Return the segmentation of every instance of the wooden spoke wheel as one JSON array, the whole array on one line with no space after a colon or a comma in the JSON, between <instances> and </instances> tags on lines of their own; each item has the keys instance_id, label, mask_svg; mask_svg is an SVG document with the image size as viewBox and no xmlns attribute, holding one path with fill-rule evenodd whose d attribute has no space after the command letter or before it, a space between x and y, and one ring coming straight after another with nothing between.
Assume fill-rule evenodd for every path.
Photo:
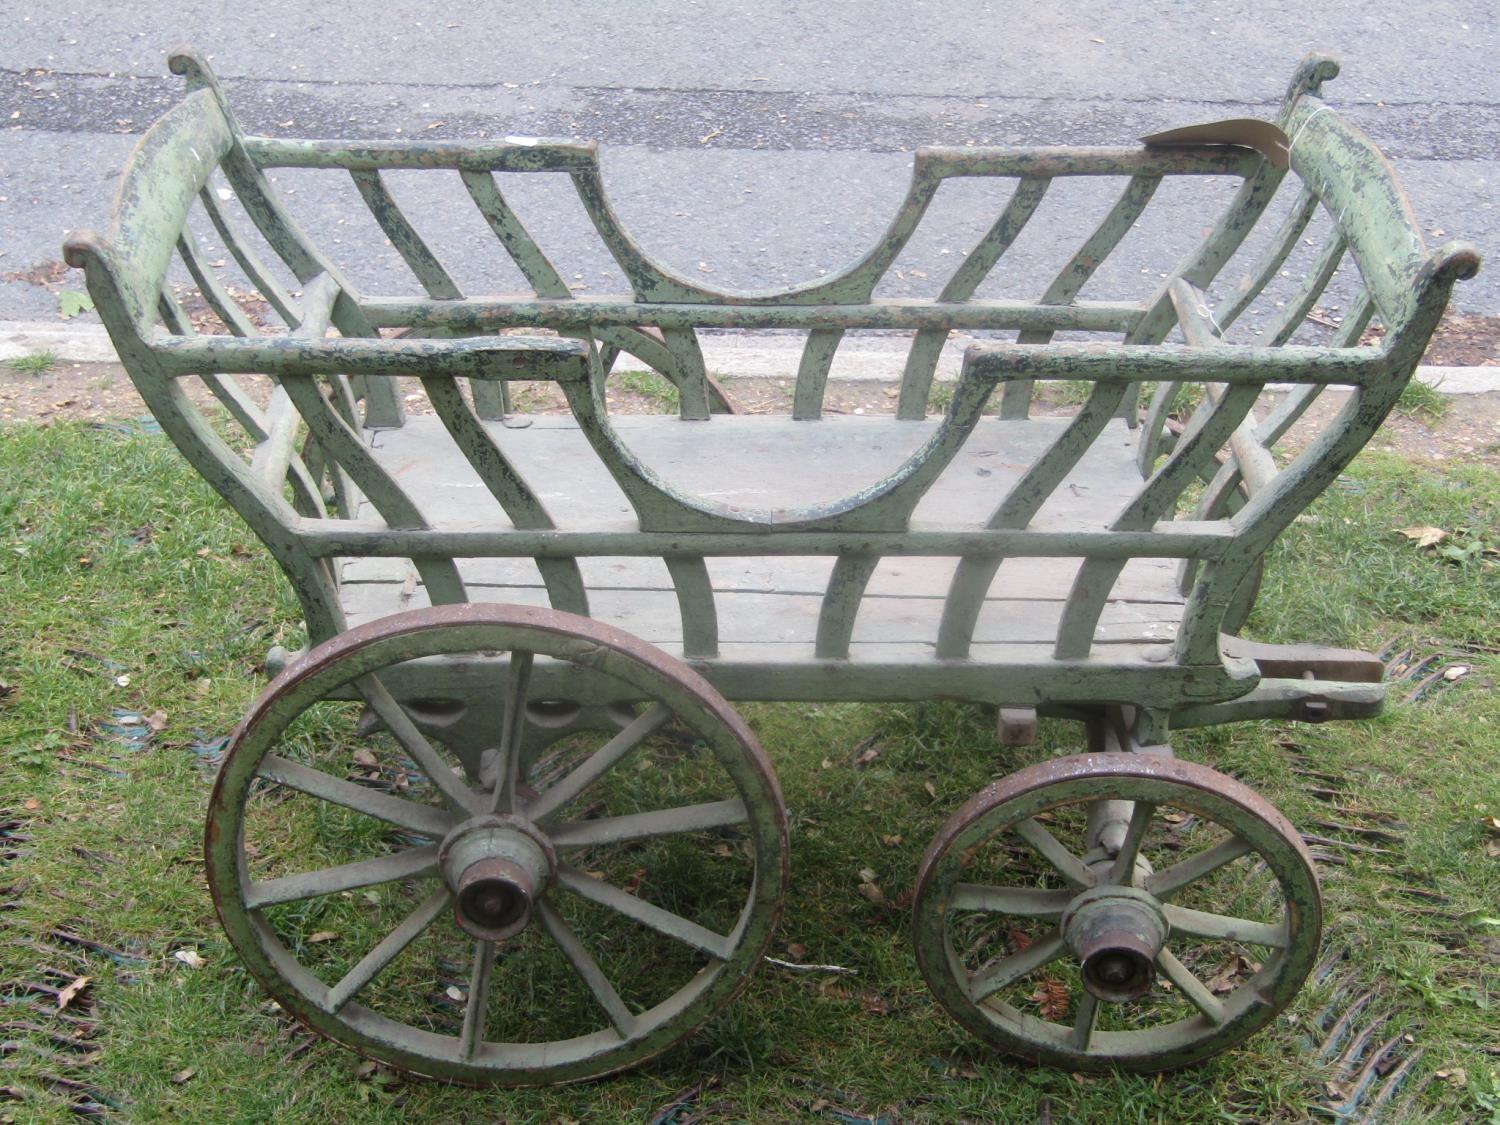
<instances>
[{"instance_id":1,"label":"wooden spoke wheel","mask_svg":"<svg viewBox=\"0 0 1500 1125\"><path fill-rule=\"evenodd\" d=\"M1101 753L1052 760L1023 769L982 790L953 816L932 842L921 865L914 895L913 934L921 971L940 1002L970 1031L1007 1054L1074 1070L1157 1071L1196 1062L1228 1049L1267 1024L1293 998L1317 957L1322 909L1313 863L1297 833L1275 809L1244 785L1205 766L1152 754Z\"/></svg>"},{"instance_id":2,"label":"wooden spoke wheel","mask_svg":"<svg viewBox=\"0 0 1500 1125\"><path fill-rule=\"evenodd\" d=\"M634 1065L680 1040L725 1005L742 986L770 940L787 882L785 813L771 765L748 729L712 686L680 662L610 627L573 615L528 607L468 604L412 611L356 628L316 648L273 681L237 730L214 787L206 831L208 879L224 928L251 971L284 1008L321 1033L393 1066L467 1083L538 1084L586 1079ZM504 697L504 715L479 782L413 722L391 687L415 661L452 668L461 681ZM618 732L580 731L529 762L519 752L527 699L568 698L581 683L638 707L635 719ZM381 730L362 739L355 731L360 699L379 717Z\"/></svg>"}]
</instances>

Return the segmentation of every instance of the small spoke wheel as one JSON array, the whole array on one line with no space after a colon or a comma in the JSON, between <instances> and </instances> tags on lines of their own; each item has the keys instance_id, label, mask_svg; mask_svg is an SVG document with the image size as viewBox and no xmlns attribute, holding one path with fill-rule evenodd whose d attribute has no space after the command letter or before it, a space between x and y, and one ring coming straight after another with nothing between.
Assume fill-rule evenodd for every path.
<instances>
[{"instance_id":1,"label":"small spoke wheel","mask_svg":"<svg viewBox=\"0 0 1500 1125\"><path fill-rule=\"evenodd\" d=\"M938 999L960 1023L989 1044L1016 1057L1078 1071L1157 1071L1199 1062L1238 1043L1268 1023L1293 998L1315 961L1321 932L1321 904L1313 863L1298 834L1276 810L1243 784L1202 765L1146 753L1099 753L1052 760L1017 771L980 792L952 816L930 845L919 870L913 905L914 942L922 973Z\"/></svg>"},{"instance_id":2,"label":"small spoke wheel","mask_svg":"<svg viewBox=\"0 0 1500 1125\"><path fill-rule=\"evenodd\" d=\"M471 603L418 610L369 623L322 644L275 678L236 731L213 790L206 830L207 874L221 921L248 968L281 1005L310 1027L373 1058L404 1069L461 1082L524 1085L584 1080L637 1064L680 1040L728 1003L757 965L772 935L787 881L785 812L770 762L738 715L704 679L666 653L588 618L529 607ZM468 699L504 701L503 716L478 772L422 733L402 699L424 675ZM586 698L591 705L639 709L623 729L577 731L532 760L521 752L528 700ZM361 704L379 719L360 723Z\"/></svg>"}]
</instances>

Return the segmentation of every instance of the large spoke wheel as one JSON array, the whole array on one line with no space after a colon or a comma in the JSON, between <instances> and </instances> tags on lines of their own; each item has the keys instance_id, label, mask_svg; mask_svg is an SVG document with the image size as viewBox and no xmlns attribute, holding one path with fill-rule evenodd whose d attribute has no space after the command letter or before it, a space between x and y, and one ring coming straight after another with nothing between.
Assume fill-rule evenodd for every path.
<instances>
[{"instance_id":1,"label":"large spoke wheel","mask_svg":"<svg viewBox=\"0 0 1500 1125\"><path fill-rule=\"evenodd\" d=\"M321 645L270 684L235 734L213 791L206 833L208 879L224 928L253 974L286 1009L318 1031L393 1066L468 1083L537 1084L585 1079L634 1065L686 1036L730 1000L758 962L771 936L787 880L785 813L770 763L748 729L713 687L686 666L643 642L585 618L527 607L473 604L420 610L372 622ZM437 669L465 692L499 696L505 717L477 772L423 734L399 699L405 675ZM580 731L531 761L519 752L528 700L575 698L583 690L636 713L621 731ZM358 722L361 703L380 720L376 734Z\"/></svg>"},{"instance_id":2,"label":"large spoke wheel","mask_svg":"<svg viewBox=\"0 0 1500 1125\"><path fill-rule=\"evenodd\" d=\"M980 792L951 818L929 847L920 869L914 898L913 933L921 970L938 999L969 1030L1007 1054L1074 1070L1154 1071L1190 1064L1226 1050L1265 1025L1292 999L1316 959L1322 911L1314 866L1299 836L1277 811L1243 784L1201 765L1151 754L1102 753L1052 760L1018 771Z\"/></svg>"}]
</instances>

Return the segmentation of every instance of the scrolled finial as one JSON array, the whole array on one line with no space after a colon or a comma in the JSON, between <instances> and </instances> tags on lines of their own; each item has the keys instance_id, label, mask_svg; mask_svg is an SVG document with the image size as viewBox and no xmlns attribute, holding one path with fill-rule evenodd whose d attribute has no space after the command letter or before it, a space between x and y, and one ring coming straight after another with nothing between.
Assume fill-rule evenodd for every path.
<instances>
[{"instance_id":1,"label":"scrolled finial","mask_svg":"<svg viewBox=\"0 0 1500 1125\"><path fill-rule=\"evenodd\" d=\"M1322 84L1336 77L1340 71L1340 65L1336 57L1330 54L1313 52L1303 57L1294 73L1284 101L1289 105L1305 94L1320 95Z\"/></svg>"}]
</instances>

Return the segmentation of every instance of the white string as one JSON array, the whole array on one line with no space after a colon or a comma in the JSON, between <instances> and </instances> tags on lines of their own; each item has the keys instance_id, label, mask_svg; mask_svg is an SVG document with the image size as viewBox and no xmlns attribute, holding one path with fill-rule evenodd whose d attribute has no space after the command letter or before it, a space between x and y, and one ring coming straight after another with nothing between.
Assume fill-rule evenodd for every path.
<instances>
[{"instance_id":1,"label":"white string","mask_svg":"<svg viewBox=\"0 0 1500 1125\"><path fill-rule=\"evenodd\" d=\"M1199 302L1197 306L1197 311L1203 316L1208 319L1215 330L1218 336L1222 339L1225 333L1223 327L1219 325L1211 309L1207 306L1206 302Z\"/></svg>"},{"instance_id":2,"label":"white string","mask_svg":"<svg viewBox=\"0 0 1500 1125\"><path fill-rule=\"evenodd\" d=\"M1331 112L1331 108L1326 105L1320 105L1308 117L1299 128L1297 132L1285 147L1289 159L1296 144L1313 120L1320 114L1324 112Z\"/></svg>"}]
</instances>

